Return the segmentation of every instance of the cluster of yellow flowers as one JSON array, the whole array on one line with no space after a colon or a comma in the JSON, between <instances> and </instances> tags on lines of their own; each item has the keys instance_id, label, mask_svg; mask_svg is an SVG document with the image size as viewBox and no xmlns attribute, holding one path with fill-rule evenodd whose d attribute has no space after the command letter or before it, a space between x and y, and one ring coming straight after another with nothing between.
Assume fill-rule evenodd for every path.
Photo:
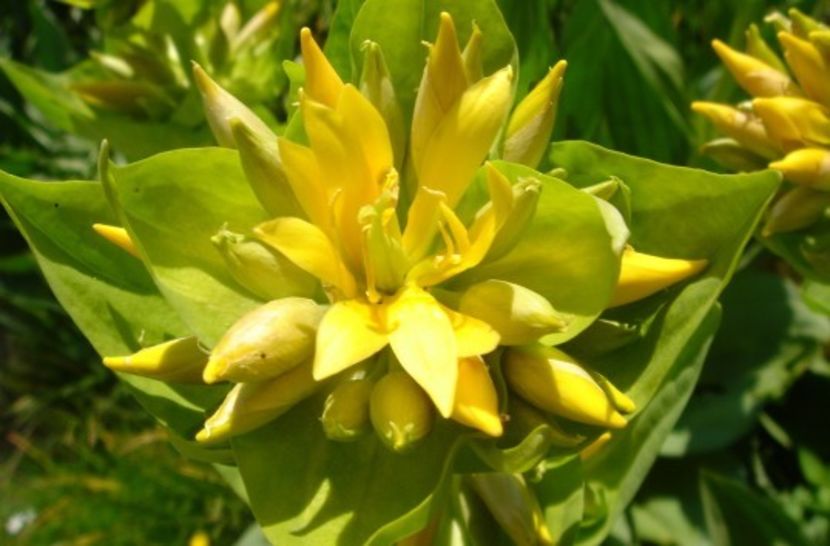
<instances>
[{"instance_id":1,"label":"cluster of yellow flowers","mask_svg":"<svg viewBox=\"0 0 830 546\"><path fill-rule=\"evenodd\" d=\"M409 131L408 163L415 185L409 189L398 180L403 156L403 118L378 44L364 44L364 72L359 87L342 81L306 28L300 35L306 77L299 106L308 146L275 135L260 119L195 66L195 75L203 95L209 121L220 145L237 148L251 185L272 217L245 236L222 229L213 240L235 280L268 302L239 319L207 355L195 338L175 339L128 356L106 357L104 363L114 370L174 381L236 384L196 437L201 442L218 442L261 426L317 392L326 393L320 417L325 435L334 440L349 440L373 428L391 450L405 450L430 432L437 414L495 438L503 434L506 417L491 372L499 361L509 391L541 412L604 428L624 428L635 404L611 383L560 350L539 343L541 337L567 328L572 318L556 311L545 297L523 286L493 278L449 290L445 282L513 249L532 217L542 184L531 177L512 182L486 160L503 130L502 159L537 167L551 136L565 65L560 61L511 113L513 72L510 65L484 76L482 65L482 36L477 27L462 51L451 16L443 13L435 42L430 45ZM701 270L706 263L646 256L629 248L622 252L622 272L612 306L647 297ZM465 223L455 209L482 166L490 199ZM120 227L96 226L102 235L129 250L135 247Z\"/></svg>"},{"instance_id":2,"label":"cluster of yellow flowers","mask_svg":"<svg viewBox=\"0 0 830 546\"><path fill-rule=\"evenodd\" d=\"M778 29L777 37L784 53L785 63L763 39L757 26L751 25L746 33L746 52L736 51L717 39L713 43L713 47L738 84L752 96L752 100L737 106L707 102L694 102L692 108L709 119L720 131L730 138L709 142L703 150L729 167L739 170L755 170L766 166L781 171L794 186L779 197L770 209L763 231L764 236L806 228L823 218L830 204L830 28L792 8L788 18L776 12L768 18Z\"/></svg>"}]
</instances>

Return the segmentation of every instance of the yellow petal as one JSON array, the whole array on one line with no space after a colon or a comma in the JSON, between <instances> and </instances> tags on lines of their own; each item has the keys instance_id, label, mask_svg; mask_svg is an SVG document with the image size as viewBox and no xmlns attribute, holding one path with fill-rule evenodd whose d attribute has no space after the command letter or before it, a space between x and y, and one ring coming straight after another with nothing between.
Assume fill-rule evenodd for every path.
<instances>
[{"instance_id":1,"label":"yellow petal","mask_svg":"<svg viewBox=\"0 0 830 546\"><path fill-rule=\"evenodd\" d=\"M740 86L750 94L756 97L770 97L782 95L788 95L799 96L800 92L790 79L788 75L775 69L762 61L751 56L734 50L724 43L717 39L712 42L713 48Z\"/></svg>"},{"instance_id":2,"label":"yellow petal","mask_svg":"<svg viewBox=\"0 0 830 546\"><path fill-rule=\"evenodd\" d=\"M458 375L457 356L457 346L451 321L436 300L426 292L415 286L406 286L389 305L387 323L390 344L396 356L407 373L426 391L443 417L450 417L453 408Z\"/></svg>"},{"instance_id":3,"label":"yellow petal","mask_svg":"<svg viewBox=\"0 0 830 546\"><path fill-rule=\"evenodd\" d=\"M309 28L305 27L301 30L300 38L301 51L306 75L304 91L313 99L330 107L334 107L343 88L342 81L317 44Z\"/></svg>"},{"instance_id":4,"label":"yellow petal","mask_svg":"<svg viewBox=\"0 0 830 546\"><path fill-rule=\"evenodd\" d=\"M462 358L488 354L498 346L500 339L499 333L487 323L471 316L454 311L442 305L443 310L450 319L455 336L458 357Z\"/></svg>"},{"instance_id":5,"label":"yellow petal","mask_svg":"<svg viewBox=\"0 0 830 546\"><path fill-rule=\"evenodd\" d=\"M451 418L465 425L478 429L491 436L497 437L502 435L503 429L498 406L498 398L495 387L488 372L486 364L480 357L459 358L458 384L456 392L455 403Z\"/></svg>"},{"instance_id":6,"label":"yellow petal","mask_svg":"<svg viewBox=\"0 0 830 546\"><path fill-rule=\"evenodd\" d=\"M826 105L830 105L830 74L821 54L813 44L790 33L782 32L777 35L784 50L785 56L790 67L804 91L805 95Z\"/></svg>"},{"instance_id":7,"label":"yellow petal","mask_svg":"<svg viewBox=\"0 0 830 546\"><path fill-rule=\"evenodd\" d=\"M283 138L279 138L279 147L283 168L294 195L300 206L311 221L325 232L330 234L331 216L328 195L322 183L319 166L312 150Z\"/></svg>"},{"instance_id":8,"label":"yellow petal","mask_svg":"<svg viewBox=\"0 0 830 546\"><path fill-rule=\"evenodd\" d=\"M639 253L629 247L623 252L620 275L616 289L609 307L615 307L645 298L683 280L695 275L704 269L708 265L708 260L690 260L665 258Z\"/></svg>"},{"instance_id":9,"label":"yellow petal","mask_svg":"<svg viewBox=\"0 0 830 546\"><path fill-rule=\"evenodd\" d=\"M762 120L769 136L784 150L788 151L806 146L830 146L830 113L826 108L815 102L805 99L790 97L773 97L753 100L753 106L754 110Z\"/></svg>"},{"instance_id":10,"label":"yellow petal","mask_svg":"<svg viewBox=\"0 0 830 546\"><path fill-rule=\"evenodd\" d=\"M140 257L137 249L126 230L121 227L97 223L92 225L93 230L99 235L111 243L117 246L135 257Z\"/></svg>"},{"instance_id":11,"label":"yellow petal","mask_svg":"<svg viewBox=\"0 0 830 546\"><path fill-rule=\"evenodd\" d=\"M746 48L747 53L779 71L786 73L787 67L775 52L763 38L757 25L753 23L745 30Z\"/></svg>"},{"instance_id":12,"label":"yellow petal","mask_svg":"<svg viewBox=\"0 0 830 546\"><path fill-rule=\"evenodd\" d=\"M473 21L473 27L472 32L462 53L462 59L468 86L483 78L483 35L477 24Z\"/></svg>"},{"instance_id":13,"label":"yellow petal","mask_svg":"<svg viewBox=\"0 0 830 546\"><path fill-rule=\"evenodd\" d=\"M387 336L384 330L383 315L384 310L379 305L372 305L355 300L344 300L334 304L323 317L317 333L314 363L314 375L318 380L332 376L380 351L387 343Z\"/></svg>"},{"instance_id":14,"label":"yellow petal","mask_svg":"<svg viewBox=\"0 0 830 546\"><path fill-rule=\"evenodd\" d=\"M202 371L207 362L207 354L199 347L198 340L194 337L188 337L175 339L153 346L145 348L131 355L114 357L106 357L102 360L105 366L117 372L127 373L175 383L202 383Z\"/></svg>"},{"instance_id":15,"label":"yellow petal","mask_svg":"<svg viewBox=\"0 0 830 546\"><path fill-rule=\"evenodd\" d=\"M761 120L756 116L728 105L701 101L694 101L691 106L692 110L708 118L719 131L736 140L748 149L766 158L776 157L778 153L776 146L769 137Z\"/></svg>"},{"instance_id":16,"label":"yellow petal","mask_svg":"<svg viewBox=\"0 0 830 546\"><path fill-rule=\"evenodd\" d=\"M806 187L822 190L830 190L830 151L820 148L803 148L792 152L780 160L769 164L770 168L781 171L788 180Z\"/></svg>"},{"instance_id":17,"label":"yellow petal","mask_svg":"<svg viewBox=\"0 0 830 546\"><path fill-rule=\"evenodd\" d=\"M283 254L297 266L318 278L326 285L337 288L343 296L352 297L356 294L356 284L353 276L343 263L339 255L329 239L319 228L312 224L297 218L285 217L265 222L253 229L257 237Z\"/></svg>"}]
</instances>

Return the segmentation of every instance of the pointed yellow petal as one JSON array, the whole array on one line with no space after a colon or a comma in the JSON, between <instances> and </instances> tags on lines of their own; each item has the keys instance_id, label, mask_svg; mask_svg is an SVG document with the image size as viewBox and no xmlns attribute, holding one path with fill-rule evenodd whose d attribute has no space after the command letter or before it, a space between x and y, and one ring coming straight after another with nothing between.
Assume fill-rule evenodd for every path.
<instances>
[{"instance_id":1,"label":"pointed yellow petal","mask_svg":"<svg viewBox=\"0 0 830 546\"><path fill-rule=\"evenodd\" d=\"M797 96L801 94L787 74L779 71L760 60L731 48L721 41L716 39L711 44L720 58L740 86L750 94L756 97L770 97L782 95L790 95Z\"/></svg>"},{"instance_id":2,"label":"pointed yellow petal","mask_svg":"<svg viewBox=\"0 0 830 546\"><path fill-rule=\"evenodd\" d=\"M133 242L124 228L105 224L96 223L92 225L93 230L99 235L107 240L135 257L140 257L138 251Z\"/></svg>"},{"instance_id":3,"label":"pointed yellow petal","mask_svg":"<svg viewBox=\"0 0 830 546\"><path fill-rule=\"evenodd\" d=\"M115 357L106 357L102 360L105 366L117 372L127 373L175 383L202 383L202 371L207 362L207 354L199 347L198 340L194 337L188 337L175 339L150 347L141 350L131 355Z\"/></svg>"},{"instance_id":4,"label":"pointed yellow petal","mask_svg":"<svg viewBox=\"0 0 830 546\"><path fill-rule=\"evenodd\" d=\"M462 358L488 354L498 346L500 340L498 332L487 323L471 316L456 312L446 307L442 306L443 311L450 319L455 335L458 357Z\"/></svg>"},{"instance_id":5,"label":"pointed yellow petal","mask_svg":"<svg viewBox=\"0 0 830 546\"><path fill-rule=\"evenodd\" d=\"M697 274L707 266L708 260L696 260L672 259L639 253L629 247L623 253L619 280L616 289L609 307L615 307L645 298L681 281Z\"/></svg>"},{"instance_id":6,"label":"pointed yellow petal","mask_svg":"<svg viewBox=\"0 0 830 546\"><path fill-rule=\"evenodd\" d=\"M807 187L796 187L785 193L769 208L766 221L762 231L763 237L768 237L774 234L799 230L810 226L822 219L830 206L830 192L824 191L817 191Z\"/></svg>"},{"instance_id":7,"label":"pointed yellow petal","mask_svg":"<svg viewBox=\"0 0 830 546\"><path fill-rule=\"evenodd\" d=\"M478 25L473 21L473 29L469 39L462 53L462 58L468 85L472 85L483 77L483 35Z\"/></svg>"},{"instance_id":8,"label":"pointed yellow petal","mask_svg":"<svg viewBox=\"0 0 830 546\"><path fill-rule=\"evenodd\" d=\"M285 217L265 222L253 229L257 237L283 254L297 266L318 278L325 284L336 288L346 297L353 297L356 291L356 284L353 276L343 263L339 255L329 239L319 228L312 224L297 218Z\"/></svg>"},{"instance_id":9,"label":"pointed yellow petal","mask_svg":"<svg viewBox=\"0 0 830 546\"><path fill-rule=\"evenodd\" d=\"M791 69L804 91L805 95L826 105L830 105L830 74L820 52L811 42L797 37L790 33L782 32L777 35L784 50L786 58Z\"/></svg>"},{"instance_id":10,"label":"pointed yellow petal","mask_svg":"<svg viewBox=\"0 0 830 546\"><path fill-rule=\"evenodd\" d=\"M806 187L821 190L830 190L830 151L820 148L803 148L792 152L780 160L769 164L770 168L781 171L788 180Z\"/></svg>"},{"instance_id":11,"label":"pointed yellow petal","mask_svg":"<svg viewBox=\"0 0 830 546\"><path fill-rule=\"evenodd\" d=\"M780 72L787 73L787 67L775 52L763 38L757 25L753 23L745 30L746 48L747 53L779 71Z\"/></svg>"},{"instance_id":12,"label":"pointed yellow petal","mask_svg":"<svg viewBox=\"0 0 830 546\"><path fill-rule=\"evenodd\" d=\"M459 369L458 380L455 402L451 418L463 424L480 430L486 434L496 437L501 436L503 429L498 406L498 398L495 387L491 379L484 361L479 357L460 358L458 364Z\"/></svg>"},{"instance_id":13,"label":"pointed yellow petal","mask_svg":"<svg viewBox=\"0 0 830 546\"><path fill-rule=\"evenodd\" d=\"M457 356L457 345L451 321L436 300L426 292L415 286L408 286L401 291L389 305L387 322L390 344L396 356L405 370L428 394L443 417L450 417L453 408L458 375Z\"/></svg>"},{"instance_id":14,"label":"pointed yellow petal","mask_svg":"<svg viewBox=\"0 0 830 546\"><path fill-rule=\"evenodd\" d=\"M365 303L355 300L345 300L336 303L327 311L322 320L317 334L314 364L314 376L319 380L329 377L375 354L387 344L387 336L384 330L383 315L384 310L379 306Z\"/></svg>"},{"instance_id":15,"label":"pointed yellow petal","mask_svg":"<svg viewBox=\"0 0 830 546\"><path fill-rule=\"evenodd\" d=\"M282 163L288 182L297 201L309 219L326 233L330 232L331 215L328 196L321 180L320 170L315 156L311 149L297 144L281 137L278 141Z\"/></svg>"},{"instance_id":16,"label":"pointed yellow petal","mask_svg":"<svg viewBox=\"0 0 830 546\"><path fill-rule=\"evenodd\" d=\"M793 97L773 97L753 100L753 109L762 120L768 135L781 148L788 151L806 146L830 146L830 111L818 103L805 99Z\"/></svg>"},{"instance_id":17,"label":"pointed yellow petal","mask_svg":"<svg viewBox=\"0 0 830 546\"><path fill-rule=\"evenodd\" d=\"M317 44L309 28L305 27L301 31L300 35L301 51L306 74L305 91L311 98L330 107L334 107L344 84Z\"/></svg>"},{"instance_id":18,"label":"pointed yellow petal","mask_svg":"<svg viewBox=\"0 0 830 546\"><path fill-rule=\"evenodd\" d=\"M691 106L692 110L708 118L719 131L736 140L748 149L766 158L776 157L778 153L776 146L769 137L762 122L758 117L728 105L701 101L694 101Z\"/></svg>"}]
</instances>

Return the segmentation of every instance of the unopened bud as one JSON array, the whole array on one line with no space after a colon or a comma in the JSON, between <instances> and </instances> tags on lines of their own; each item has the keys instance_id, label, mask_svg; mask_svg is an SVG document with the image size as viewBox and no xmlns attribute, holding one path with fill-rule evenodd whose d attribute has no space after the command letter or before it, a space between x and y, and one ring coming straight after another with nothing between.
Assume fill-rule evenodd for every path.
<instances>
[{"instance_id":1,"label":"unopened bud","mask_svg":"<svg viewBox=\"0 0 830 546\"><path fill-rule=\"evenodd\" d=\"M783 195L770 207L765 225L761 233L765 238L777 233L796 231L811 226L822 218L830 205L830 192L824 191L817 191L807 187L796 187Z\"/></svg>"},{"instance_id":2,"label":"unopened bud","mask_svg":"<svg viewBox=\"0 0 830 546\"><path fill-rule=\"evenodd\" d=\"M173 383L202 383L202 372L207 362L207 354L199 347L198 340L194 337L188 337L175 339L150 347L141 350L131 355L114 357L105 357L103 361L104 365L116 372L127 373Z\"/></svg>"},{"instance_id":3,"label":"unopened bud","mask_svg":"<svg viewBox=\"0 0 830 546\"><path fill-rule=\"evenodd\" d=\"M430 432L434 418L434 411L432 403L425 391L405 372L397 371L386 375L376 384L372 392L370 402L370 417L374 428L383 442L391 449L397 452L406 451Z\"/></svg>"},{"instance_id":4,"label":"unopened bud","mask_svg":"<svg viewBox=\"0 0 830 546\"><path fill-rule=\"evenodd\" d=\"M503 370L506 379L511 389L524 399L542 410L559 415L575 421L598 426L621 428L626 426L627 421L618 411L601 386L571 357L557 349L540 345L510 348L505 354Z\"/></svg>"},{"instance_id":5,"label":"unopened bud","mask_svg":"<svg viewBox=\"0 0 830 546\"><path fill-rule=\"evenodd\" d=\"M226 380L237 382L259 381L277 376L291 369L310 357L314 348L316 329L326 309L307 298L289 297L269 302L251 311L238 320L224 335L213 350L203 375L205 382L210 383Z\"/></svg>"},{"instance_id":6,"label":"unopened bud","mask_svg":"<svg viewBox=\"0 0 830 546\"><path fill-rule=\"evenodd\" d=\"M790 153L782 159L769 164L770 168L781 171L787 180L813 189L830 191L830 151L820 148L801 148Z\"/></svg>"},{"instance_id":7,"label":"unopened bud","mask_svg":"<svg viewBox=\"0 0 830 546\"><path fill-rule=\"evenodd\" d=\"M732 138L756 154L766 158L772 158L778 156L778 150L768 136L765 128L760 118L750 113L728 105L701 101L696 101L691 104L692 110L708 118L718 130Z\"/></svg>"},{"instance_id":8,"label":"unopened bud","mask_svg":"<svg viewBox=\"0 0 830 546\"><path fill-rule=\"evenodd\" d=\"M783 73L787 73L787 67L775 52L763 38L757 25L751 24L745 32L746 42L746 52L750 55Z\"/></svg>"},{"instance_id":9,"label":"unopened bud","mask_svg":"<svg viewBox=\"0 0 830 546\"><path fill-rule=\"evenodd\" d=\"M512 187L513 195L512 207L503 223L501 229L497 232L486 257L486 261L493 261L507 254L521 239L524 233L534 217L542 188L541 182L533 178L521 178Z\"/></svg>"},{"instance_id":10,"label":"unopened bud","mask_svg":"<svg viewBox=\"0 0 830 546\"><path fill-rule=\"evenodd\" d=\"M502 435L503 427L499 411L498 398L495 387L483 360L479 356L459 359L459 365L456 393L451 418L465 425L479 430L490 436L497 437Z\"/></svg>"},{"instance_id":11,"label":"unopened bud","mask_svg":"<svg viewBox=\"0 0 830 546\"><path fill-rule=\"evenodd\" d=\"M830 113L826 108L815 102L805 99L793 97L756 98L753 102L753 109L762 120L768 135L781 149L788 151L807 146L830 146Z\"/></svg>"},{"instance_id":12,"label":"unopened bud","mask_svg":"<svg viewBox=\"0 0 830 546\"><path fill-rule=\"evenodd\" d=\"M565 60L558 62L518 105L510 118L506 132L503 155L504 160L520 163L535 168L539 165L549 144L555 121L558 103L563 83L563 79L567 64Z\"/></svg>"},{"instance_id":13,"label":"unopened bud","mask_svg":"<svg viewBox=\"0 0 830 546\"><path fill-rule=\"evenodd\" d=\"M315 393L323 384L314 380L311 373L311 359L282 375L265 381L237 384L228 394L220 406L207 420L196 436L197 442L212 443L226 440L232 437L256 429L279 417L298 403Z\"/></svg>"},{"instance_id":14,"label":"unopened bud","mask_svg":"<svg viewBox=\"0 0 830 546\"><path fill-rule=\"evenodd\" d=\"M697 274L707 266L708 261L704 259L696 260L674 259L655 256L637 252L629 247L624 252L622 258L620 276L609 307L614 307L627 304L647 297Z\"/></svg>"},{"instance_id":15,"label":"unopened bud","mask_svg":"<svg viewBox=\"0 0 830 546\"><path fill-rule=\"evenodd\" d=\"M712 158L721 165L735 172L750 172L762 170L766 167L766 159L753 152L748 150L735 140L730 138L720 138L705 143L700 149L701 153Z\"/></svg>"},{"instance_id":16,"label":"unopened bud","mask_svg":"<svg viewBox=\"0 0 830 546\"><path fill-rule=\"evenodd\" d=\"M262 299L268 301L298 295L309 296L313 295L317 286L317 280L295 265L291 261L258 240L234 233L224 227L210 239L222 256L231 275L240 285Z\"/></svg>"},{"instance_id":17,"label":"unopened bud","mask_svg":"<svg viewBox=\"0 0 830 546\"><path fill-rule=\"evenodd\" d=\"M329 439L343 441L352 440L366 431L369 424L369 403L374 383L368 379L355 379L340 382L328 396L325 402L321 420L325 434Z\"/></svg>"},{"instance_id":18,"label":"unopened bud","mask_svg":"<svg viewBox=\"0 0 830 546\"><path fill-rule=\"evenodd\" d=\"M716 38L711 44L726 67L741 87L750 94L756 97L770 97L784 95L800 95L799 90L786 73L780 71L756 58L733 49Z\"/></svg>"},{"instance_id":19,"label":"unopened bud","mask_svg":"<svg viewBox=\"0 0 830 546\"><path fill-rule=\"evenodd\" d=\"M386 124L392 146L395 163L399 168L404 154L404 148L406 136L403 115L393 84L384 60L380 46L376 42L366 41L363 46L364 55L363 64L359 88L380 113Z\"/></svg>"},{"instance_id":20,"label":"unopened bud","mask_svg":"<svg viewBox=\"0 0 830 546\"><path fill-rule=\"evenodd\" d=\"M92 225L93 230L99 235L111 243L117 246L135 257L140 257L139 253L134 243L125 229L121 227L97 223Z\"/></svg>"},{"instance_id":21,"label":"unopened bud","mask_svg":"<svg viewBox=\"0 0 830 546\"><path fill-rule=\"evenodd\" d=\"M545 522L538 502L528 488L521 475L501 472L471 474L467 478L474 491L477 493L500 526L510 538L513 544L522 545L553 546L553 541Z\"/></svg>"},{"instance_id":22,"label":"unopened bud","mask_svg":"<svg viewBox=\"0 0 830 546\"><path fill-rule=\"evenodd\" d=\"M778 36L790 68L807 96L824 104L830 104L830 73L819 50L809 41L782 31Z\"/></svg>"},{"instance_id":23,"label":"unopened bud","mask_svg":"<svg viewBox=\"0 0 830 546\"><path fill-rule=\"evenodd\" d=\"M502 345L520 345L532 342L547 334L564 330L568 323L567 319L557 312L544 297L524 287L501 280L489 280L474 285L466 290L459 301L459 312L484 321L494 328L500 335Z\"/></svg>"}]
</instances>

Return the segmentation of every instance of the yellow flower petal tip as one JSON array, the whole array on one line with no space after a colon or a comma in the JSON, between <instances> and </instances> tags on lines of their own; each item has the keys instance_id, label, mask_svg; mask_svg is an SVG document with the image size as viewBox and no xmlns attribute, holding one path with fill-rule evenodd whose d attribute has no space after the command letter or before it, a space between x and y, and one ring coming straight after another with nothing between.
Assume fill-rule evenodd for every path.
<instances>
[{"instance_id":1,"label":"yellow flower petal tip","mask_svg":"<svg viewBox=\"0 0 830 546\"><path fill-rule=\"evenodd\" d=\"M601 452L613 437L612 432L606 431L599 436L579 452L580 459L584 461L594 457Z\"/></svg>"},{"instance_id":2,"label":"yellow flower petal tip","mask_svg":"<svg viewBox=\"0 0 830 546\"><path fill-rule=\"evenodd\" d=\"M611 301L609 307L621 306L647 297L697 274L707 267L708 261L704 259L692 260L665 258L637 252L629 247L623 253L619 280Z\"/></svg>"},{"instance_id":3,"label":"yellow flower petal tip","mask_svg":"<svg viewBox=\"0 0 830 546\"><path fill-rule=\"evenodd\" d=\"M479 430L492 437L500 437L503 433L503 424L498 409L498 398L495 387L490 377L486 365L480 357L464 358L459 360L459 371L458 386L451 418L465 425Z\"/></svg>"},{"instance_id":4,"label":"yellow flower petal tip","mask_svg":"<svg viewBox=\"0 0 830 546\"><path fill-rule=\"evenodd\" d=\"M767 97L783 95L796 95L800 93L787 74L779 71L759 59L733 49L723 42L716 39L712 41L712 47L740 86L750 94L757 97Z\"/></svg>"},{"instance_id":5,"label":"yellow flower petal tip","mask_svg":"<svg viewBox=\"0 0 830 546\"><path fill-rule=\"evenodd\" d=\"M820 190L830 190L830 151L819 148L803 148L792 152L781 159L770 163L769 168L781 171L786 179L797 184Z\"/></svg>"},{"instance_id":6,"label":"yellow flower petal tip","mask_svg":"<svg viewBox=\"0 0 830 546\"><path fill-rule=\"evenodd\" d=\"M156 345L142 349L133 354L125 356L109 356L103 358L103 364L115 372L127 373L175 383L202 383L202 372L208 356L200 348L198 341L194 336L175 339Z\"/></svg>"},{"instance_id":7,"label":"yellow flower petal tip","mask_svg":"<svg viewBox=\"0 0 830 546\"><path fill-rule=\"evenodd\" d=\"M344 83L332 66L313 37L311 30L307 27L302 27L300 34L300 40L301 52L306 74L304 90L311 99L330 107L334 107L337 103L340 94L344 87Z\"/></svg>"},{"instance_id":8,"label":"yellow flower petal tip","mask_svg":"<svg viewBox=\"0 0 830 546\"><path fill-rule=\"evenodd\" d=\"M96 233L108 241L135 257L140 257L138 250L134 243L125 229L121 227L98 223L96 223L91 226Z\"/></svg>"}]
</instances>

